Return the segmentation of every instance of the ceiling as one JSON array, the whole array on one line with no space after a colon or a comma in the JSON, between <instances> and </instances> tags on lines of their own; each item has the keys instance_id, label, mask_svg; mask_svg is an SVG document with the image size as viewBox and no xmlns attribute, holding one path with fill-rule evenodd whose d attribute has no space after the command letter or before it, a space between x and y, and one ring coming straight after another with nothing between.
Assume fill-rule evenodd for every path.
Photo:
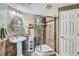
<instances>
[{"instance_id":1,"label":"ceiling","mask_svg":"<svg viewBox=\"0 0 79 59\"><path fill-rule=\"evenodd\" d=\"M16 9L20 11L21 12L25 13L26 15L26 13L38 15L49 16L56 16L56 15L58 12L58 8L65 6L72 5L75 3L8 3L10 4L6 4L9 5L11 7Z\"/></svg>"}]
</instances>

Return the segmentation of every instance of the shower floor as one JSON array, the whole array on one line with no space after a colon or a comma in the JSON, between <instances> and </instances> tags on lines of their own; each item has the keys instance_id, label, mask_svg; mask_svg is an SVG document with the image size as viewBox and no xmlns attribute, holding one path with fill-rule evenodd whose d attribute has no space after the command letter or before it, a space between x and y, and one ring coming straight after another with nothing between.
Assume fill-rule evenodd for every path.
<instances>
[{"instance_id":1,"label":"shower floor","mask_svg":"<svg viewBox=\"0 0 79 59\"><path fill-rule=\"evenodd\" d=\"M46 44L42 44L44 45L38 46L35 48L35 51L44 52L50 52L55 50L53 49Z\"/></svg>"},{"instance_id":2,"label":"shower floor","mask_svg":"<svg viewBox=\"0 0 79 59\"><path fill-rule=\"evenodd\" d=\"M55 51L46 44L45 44L41 46L41 52L40 50L40 46L37 46L35 50L35 51L30 52L26 51L23 52L24 56L56 56Z\"/></svg>"},{"instance_id":3,"label":"shower floor","mask_svg":"<svg viewBox=\"0 0 79 59\"><path fill-rule=\"evenodd\" d=\"M27 52L27 51L23 53L23 56L41 56L39 55L36 55L38 54L34 51L35 52ZM52 52L54 54L48 55L47 56L58 56L56 54ZM41 55L42 56L46 56L47 55Z\"/></svg>"}]
</instances>

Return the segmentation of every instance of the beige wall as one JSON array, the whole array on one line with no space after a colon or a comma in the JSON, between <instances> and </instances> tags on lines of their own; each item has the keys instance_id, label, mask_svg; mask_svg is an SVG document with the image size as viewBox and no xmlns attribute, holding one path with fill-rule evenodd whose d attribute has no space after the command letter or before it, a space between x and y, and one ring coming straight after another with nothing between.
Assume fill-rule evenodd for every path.
<instances>
[{"instance_id":1,"label":"beige wall","mask_svg":"<svg viewBox=\"0 0 79 59\"><path fill-rule=\"evenodd\" d=\"M0 4L0 27L1 29L1 25L4 24L6 25L7 23L7 8L5 4ZM6 27L7 29L7 26Z\"/></svg>"},{"instance_id":2,"label":"beige wall","mask_svg":"<svg viewBox=\"0 0 79 59\"><path fill-rule=\"evenodd\" d=\"M54 8L50 10L48 14L53 16L54 17L58 17L58 8Z\"/></svg>"},{"instance_id":3,"label":"beige wall","mask_svg":"<svg viewBox=\"0 0 79 59\"><path fill-rule=\"evenodd\" d=\"M34 16L33 15L25 14L27 15L23 15L23 21L25 30L27 30L27 27L29 23L32 23L33 25L34 21ZM34 36L34 28L29 30L31 31L31 36L35 37Z\"/></svg>"},{"instance_id":4,"label":"beige wall","mask_svg":"<svg viewBox=\"0 0 79 59\"><path fill-rule=\"evenodd\" d=\"M54 49L54 22L50 22L52 23L47 23L46 30L46 42L50 47Z\"/></svg>"},{"instance_id":5,"label":"beige wall","mask_svg":"<svg viewBox=\"0 0 79 59\"><path fill-rule=\"evenodd\" d=\"M55 17L58 17L58 8L67 6L77 4L75 3L53 3L53 4L52 8L48 11L48 15Z\"/></svg>"}]
</instances>

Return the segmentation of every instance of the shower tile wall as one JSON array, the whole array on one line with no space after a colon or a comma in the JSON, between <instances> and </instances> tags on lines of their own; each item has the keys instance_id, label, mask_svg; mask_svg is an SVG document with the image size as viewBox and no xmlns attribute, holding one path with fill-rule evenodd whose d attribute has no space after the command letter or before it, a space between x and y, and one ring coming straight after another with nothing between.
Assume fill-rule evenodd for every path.
<instances>
[{"instance_id":1,"label":"shower tile wall","mask_svg":"<svg viewBox=\"0 0 79 59\"><path fill-rule=\"evenodd\" d=\"M45 23L47 24L46 29L46 42L50 47L54 49L54 22L52 21L52 22L48 22L50 21L53 19L51 18L46 18L46 22L47 22L49 23Z\"/></svg>"}]
</instances>

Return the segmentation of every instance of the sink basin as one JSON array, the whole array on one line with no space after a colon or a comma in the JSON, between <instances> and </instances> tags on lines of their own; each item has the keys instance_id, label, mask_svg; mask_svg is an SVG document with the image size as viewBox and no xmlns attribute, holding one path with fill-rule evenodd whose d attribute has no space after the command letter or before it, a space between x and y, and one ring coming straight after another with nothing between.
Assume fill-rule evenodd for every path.
<instances>
[{"instance_id":1,"label":"sink basin","mask_svg":"<svg viewBox=\"0 0 79 59\"><path fill-rule=\"evenodd\" d=\"M17 43L16 48L17 46L17 56L23 56L22 51L22 43L25 39L26 41L26 37L20 36L15 37L17 36L12 36L14 37L10 37L9 40L11 43Z\"/></svg>"},{"instance_id":2,"label":"sink basin","mask_svg":"<svg viewBox=\"0 0 79 59\"><path fill-rule=\"evenodd\" d=\"M11 37L10 36L9 41L12 43L19 43L27 39L25 38L27 37L19 36L17 37L15 36Z\"/></svg>"}]
</instances>

